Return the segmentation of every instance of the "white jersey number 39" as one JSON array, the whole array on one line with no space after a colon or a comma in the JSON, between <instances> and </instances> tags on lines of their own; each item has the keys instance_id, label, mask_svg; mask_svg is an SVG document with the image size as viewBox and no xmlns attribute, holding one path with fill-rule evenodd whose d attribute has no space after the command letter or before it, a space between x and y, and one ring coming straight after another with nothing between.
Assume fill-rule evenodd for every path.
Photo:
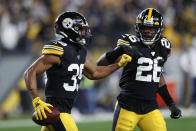
<instances>
[{"instance_id":1,"label":"white jersey number 39","mask_svg":"<svg viewBox=\"0 0 196 131\"><path fill-rule=\"evenodd\" d=\"M78 83L78 79L81 80L82 78L82 73L84 66L84 64L79 64L81 65L76 64L72 64L68 67L68 71L71 71L76 70L76 74L71 77L71 80L73 80L73 83L71 87L69 83L64 83L63 86L66 91L75 91L75 89L78 90L78 85L79 87Z\"/></svg>"}]
</instances>

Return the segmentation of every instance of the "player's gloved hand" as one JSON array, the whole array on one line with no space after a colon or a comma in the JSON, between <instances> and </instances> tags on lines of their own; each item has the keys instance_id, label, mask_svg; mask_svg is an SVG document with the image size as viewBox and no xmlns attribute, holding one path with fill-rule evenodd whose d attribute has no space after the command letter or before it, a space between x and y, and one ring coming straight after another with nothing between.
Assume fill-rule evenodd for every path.
<instances>
[{"instance_id":1,"label":"player's gloved hand","mask_svg":"<svg viewBox=\"0 0 196 131\"><path fill-rule=\"evenodd\" d=\"M169 106L169 108L171 112L170 118L171 117L173 119L179 119L182 115L181 116L181 111L175 104L171 104L173 105Z\"/></svg>"},{"instance_id":2,"label":"player's gloved hand","mask_svg":"<svg viewBox=\"0 0 196 131\"><path fill-rule=\"evenodd\" d=\"M117 63L119 67L122 67L123 65L123 67L127 65L128 62L131 62L132 58L132 57L126 54L123 54L119 62Z\"/></svg>"},{"instance_id":3,"label":"player's gloved hand","mask_svg":"<svg viewBox=\"0 0 196 131\"><path fill-rule=\"evenodd\" d=\"M37 96L34 100L33 98L32 104L33 102L33 106L35 110L36 114L36 119L38 120L42 120L43 118L46 119L47 117L45 113L45 110L49 112L49 113L53 113L52 112L48 107L49 106L53 106L50 104L46 103L43 101L38 97Z\"/></svg>"},{"instance_id":4,"label":"player's gloved hand","mask_svg":"<svg viewBox=\"0 0 196 131\"><path fill-rule=\"evenodd\" d=\"M141 57L142 55L142 54L138 49L136 46L133 46L121 45L121 48L123 48L124 53L129 55L133 57Z\"/></svg>"}]
</instances>

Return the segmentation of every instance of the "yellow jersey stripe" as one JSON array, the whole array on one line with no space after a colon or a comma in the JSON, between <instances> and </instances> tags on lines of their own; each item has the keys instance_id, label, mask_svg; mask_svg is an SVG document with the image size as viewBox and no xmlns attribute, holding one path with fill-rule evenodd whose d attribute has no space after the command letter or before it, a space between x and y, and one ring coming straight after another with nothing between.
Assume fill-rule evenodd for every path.
<instances>
[{"instance_id":1,"label":"yellow jersey stripe","mask_svg":"<svg viewBox=\"0 0 196 131\"><path fill-rule=\"evenodd\" d=\"M129 46L129 44L123 43L117 43L117 46L125 45Z\"/></svg>"},{"instance_id":2,"label":"yellow jersey stripe","mask_svg":"<svg viewBox=\"0 0 196 131\"><path fill-rule=\"evenodd\" d=\"M152 14L152 8L150 8L148 14L147 22L148 21L150 21Z\"/></svg>"},{"instance_id":3,"label":"yellow jersey stripe","mask_svg":"<svg viewBox=\"0 0 196 131\"><path fill-rule=\"evenodd\" d=\"M118 42L120 42L120 41L125 43L129 43L129 41L121 40L123 39L118 39Z\"/></svg>"},{"instance_id":4,"label":"yellow jersey stripe","mask_svg":"<svg viewBox=\"0 0 196 131\"><path fill-rule=\"evenodd\" d=\"M125 45L124 44L120 43L117 43L117 46Z\"/></svg>"},{"instance_id":5,"label":"yellow jersey stripe","mask_svg":"<svg viewBox=\"0 0 196 131\"><path fill-rule=\"evenodd\" d=\"M45 49L52 49L64 52L64 51L65 50L54 47L47 46L47 47L42 48Z\"/></svg>"},{"instance_id":6,"label":"yellow jersey stripe","mask_svg":"<svg viewBox=\"0 0 196 131\"><path fill-rule=\"evenodd\" d=\"M51 54L58 55L62 56L64 52L63 51L59 51L54 49L43 49L42 52L42 54Z\"/></svg>"},{"instance_id":7,"label":"yellow jersey stripe","mask_svg":"<svg viewBox=\"0 0 196 131\"><path fill-rule=\"evenodd\" d=\"M61 49L63 49L63 48L58 46L52 45L44 45L44 47L53 47Z\"/></svg>"}]
</instances>

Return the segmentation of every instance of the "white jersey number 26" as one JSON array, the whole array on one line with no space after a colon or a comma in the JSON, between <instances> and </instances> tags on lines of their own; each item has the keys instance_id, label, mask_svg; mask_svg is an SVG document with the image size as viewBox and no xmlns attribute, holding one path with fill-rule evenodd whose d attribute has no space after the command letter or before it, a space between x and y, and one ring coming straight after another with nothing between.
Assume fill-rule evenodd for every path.
<instances>
[{"instance_id":1,"label":"white jersey number 26","mask_svg":"<svg viewBox=\"0 0 196 131\"><path fill-rule=\"evenodd\" d=\"M160 78L160 75L157 73L159 73L163 70L162 69L159 65L158 67L158 61L162 59L162 57L158 57L154 59L153 60L149 58L142 57L138 59L138 62L139 66L137 67L136 80L141 81L150 82L154 81L152 82L159 82Z\"/></svg>"}]
</instances>

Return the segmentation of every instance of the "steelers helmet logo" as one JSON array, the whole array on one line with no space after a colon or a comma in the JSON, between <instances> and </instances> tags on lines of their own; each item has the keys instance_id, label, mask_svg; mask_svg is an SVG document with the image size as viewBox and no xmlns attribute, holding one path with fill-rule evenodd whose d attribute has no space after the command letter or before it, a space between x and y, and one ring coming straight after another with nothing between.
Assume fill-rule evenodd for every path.
<instances>
[{"instance_id":1,"label":"steelers helmet logo","mask_svg":"<svg viewBox=\"0 0 196 131\"><path fill-rule=\"evenodd\" d=\"M63 27L67 29L67 28L71 28L73 24L73 22L71 18L65 18L62 22Z\"/></svg>"}]
</instances>

